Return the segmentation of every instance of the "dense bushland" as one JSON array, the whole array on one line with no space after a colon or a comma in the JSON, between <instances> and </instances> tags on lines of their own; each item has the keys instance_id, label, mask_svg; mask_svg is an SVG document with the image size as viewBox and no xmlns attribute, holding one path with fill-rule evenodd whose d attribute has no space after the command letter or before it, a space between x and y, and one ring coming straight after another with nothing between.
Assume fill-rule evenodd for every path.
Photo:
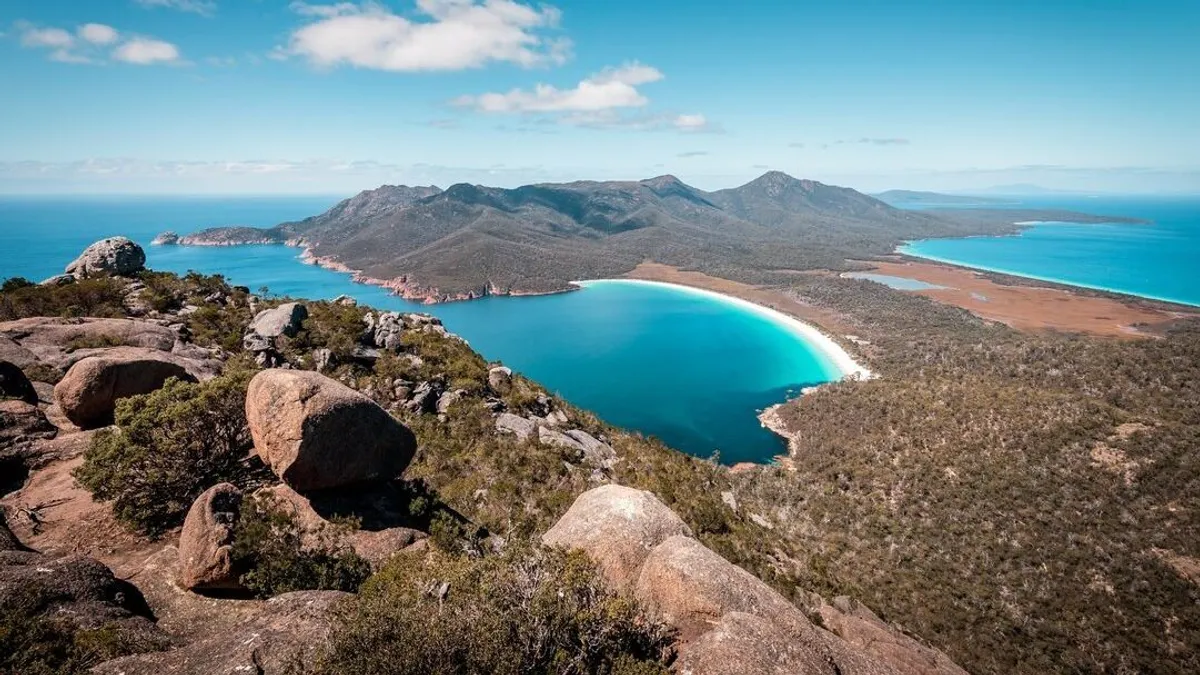
<instances>
[{"instance_id":1,"label":"dense bushland","mask_svg":"<svg viewBox=\"0 0 1200 675\"><path fill-rule=\"evenodd\" d=\"M942 648L969 671L979 673L1130 672L1187 673L1200 669L1200 588L1184 574L1186 562L1200 560L1200 512L1194 506L1200 475L1200 330L1190 322L1171 328L1164 338L1129 341L1055 335L1027 335L984 322L964 312L873 284L840 280L811 280L796 290L809 300L842 310L873 346L873 364L884 376L878 381L828 386L784 408L783 414L796 434L798 452L788 466L738 480L740 499L771 514L785 541L807 541L790 564L802 585L827 594L847 593Z\"/></svg>"}]
</instances>

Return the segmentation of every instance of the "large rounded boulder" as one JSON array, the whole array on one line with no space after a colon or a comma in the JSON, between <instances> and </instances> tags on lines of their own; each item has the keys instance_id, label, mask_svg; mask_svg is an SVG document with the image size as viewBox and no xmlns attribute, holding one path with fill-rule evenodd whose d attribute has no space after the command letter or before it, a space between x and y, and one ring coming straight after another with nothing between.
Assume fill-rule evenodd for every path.
<instances>
[{"instance_id":1,"label":"large rounded boulder","mask_svg":"<svg viewBox=\"0 0 1200 675\"><path fill-rule=\"evenodd\" d=\"M331 489L370 481L391 479L399 475L411 460L416 448L415 435L370 399L342 384L315 372L273 369L261 372L252 379L247 391L246 412L256 451L279 477L298 491Z\"/></svg>"},{"instance_id":2,"label":"large rounded boulder","mask_svg":"<svg viewBox=\"0 0 1200 675\"><path fill-rule=\"evenodd\" d=\"M154 350L135 348L119 348L82 359L73 365L54 389L54 399L66 417L74 424L84 429L97 428L111 423L116 403L119 399L149 393L161 388L168 379L173 378L191 382L197 381L183 365L165 353Z\"/></svg>"},{"instance_id":3,"label":"large rounded boulder","mask_svg":"<svg viewBox=\"0 0 1200 675\"><path fill-rule=\"evenodd\" d=\"M654 548L667 539L676 535L691 536L690 529L677 515L651 493L610 483L581 494L567 512L541 539L545 545L584 550L597 564L609 582L619 589L627 589L634 584L638 570Z\"/></svg>"},{"instance_id":4,"label":"large rounded boulder","mask_svg":"<svg viewBox=\"0 0 1200 675\"><path fill-rule=\"evenodd\" d=\"M179 549L181 571L180 580L182 586L189 590L228 590L241 588L233 561L232 546L243 497L241 491L233 484L223 483L211 488L198 497L189 510L180 534Z\"/></svg>"},{"instance_id":5,"label":"large rounded boulder","mask_svg":"<svg viewBox=\"0 0 1200 675\"><path fill-rule=\"evenodd\" d=\"M144 270L146 258L143 248L126 237L112 237L97 242L91 245L75 260L66 267L65 272L77 278L87 278L107 276L128 276Z\"/></svg>"}]
</instances>

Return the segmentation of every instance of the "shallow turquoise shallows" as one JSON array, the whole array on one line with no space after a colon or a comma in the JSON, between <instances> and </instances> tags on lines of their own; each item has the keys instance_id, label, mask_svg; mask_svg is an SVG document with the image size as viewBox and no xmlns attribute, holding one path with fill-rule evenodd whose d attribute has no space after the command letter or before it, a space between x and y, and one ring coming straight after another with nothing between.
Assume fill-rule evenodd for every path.
<instances>
[{"instance_id":1,"label":"shallow turquoise shallows","mask_svg":"<svg viewBox=\"0 0 1200 675\"><path fill-rule=\"evenodd\" d=\"M923 240L901 247L901 252L920 257L1004 273L1200 306L1200 274L1195 270L1200 257L1200 198L1167 197L1157 198L1042 198L1016 204L1012 208L1055 208L1141 218L1149 224L1097 224L1039 223L1013 236Z\"/></svg>"},{"instance_id":2,"label":"shallow turquoise shallows","mask_svg":"<svg viewBox=\"0 0 1200 675\"><path fill-rule=\"evenodd\" d=\"M703 457L719 451L721 462L764 462L785 451L782 441L759 425L757 411L797 394L800 389L836 378L835 366L783 324L727 302L668 287L614 282L589 283L584 290L558 295L524 298L496 298L428 307L406 302L377 287L354 284L347 275L300 263L297 250L283 246L207 247L150 247L147 242L164 229L185 233L207 226L228 224L267 225L320 212L335 200L298 200L268 199L0 200L0 277L23 276L37 280L56 273L87 244L105 235L124 234L146 245L150 268L180 272L192 270L225 275L231 282L298 298L327 299L346 293L375 308L433 312L487 358L501 361L614 424L660 438L675 448Z\"/></svg>"}]
</instances>

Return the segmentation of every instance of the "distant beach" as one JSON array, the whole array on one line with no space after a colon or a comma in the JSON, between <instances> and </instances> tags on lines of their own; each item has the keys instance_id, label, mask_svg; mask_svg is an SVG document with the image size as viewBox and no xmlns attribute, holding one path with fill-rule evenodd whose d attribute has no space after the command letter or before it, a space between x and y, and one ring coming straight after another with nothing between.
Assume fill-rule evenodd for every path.
<instances>
[{"instance_id":1,"label":"distant beach","mask_svg":"<svg viewBox=\"0 0 1200 675\"><path fill-rule=\"evenodd\" d=\"M784 312L737 296L699 287L677 283L642 279L604 279L572 282L584 287L602 284L638 284L672 288L679 291L703 296L729 304L763 317L786 329L820 352L839 373L839 379L870 379L875 376L871 371L860 364L836 341L816 327Z\"/></svg>"}]
</instances>

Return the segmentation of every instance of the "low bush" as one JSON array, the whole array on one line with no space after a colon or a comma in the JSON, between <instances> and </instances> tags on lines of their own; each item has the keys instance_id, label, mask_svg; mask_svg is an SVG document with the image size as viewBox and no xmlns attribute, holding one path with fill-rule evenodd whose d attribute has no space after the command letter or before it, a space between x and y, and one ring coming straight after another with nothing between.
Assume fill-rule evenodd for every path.
<instances>
[{"instance_id":1,"label":"low bush","mask_svg":"<svg viewBox=\"0 0 1200 675\"><path fill-rule=\"evenodd\" d=\"M337 541L356 526L352 523L337 523L320 532L305 532L293 516L270 497L258 496L246 500L242 506L233 547L234 566L245 571L240 577L240 583L260 597L267 598L284 593L303 590L334 590L353 592L371 575L370 563Z\"/></svg>"},{"instance_id":2,"label":"low bush","mask_svg":"<svg viewBox=\"0 0 1200 675\"><path fill-rule=\"evenodd\" d=\"M254 483L263 470L257 458L246 458L252 444L245 416L245 391L252 372L239 371L197 385L172 379L158 392L119 400L115 413L116 429L102 430L94 436L75 477L100 500L111 501L116 518L153 537L181 524L191 503L206 489L223 481L245 486Z\"/></svg>"},{"instance_id":3,"label":"low bush","mask_svg":"<svg viewBox=\"0 0 1200 675\"><path fill-rule=\"evenodd\" d=\"M124 629L115 622L83 630L68 618L50 618L19 612L12 612L0 617L0 673L15 675L82 675L101 662L132 654L163 649L168 645Z\"/></svg>"},{"instance_id":4,"label":"low bush","mask_svg":"<svg viewBox=\"0 0 1200 675\"><path fill-rule=\"evenodd\" d=\"M126 314L123 305L125 281L108 278L96 278L59 286L24 285L11 279L0 288L0 320L11 320L36 316L93 317L122 317Z\"/></svg>"},{"instance_id":5,"label":"low bush","mask_svg":"<svg viewBox=\"0 0 1200 675\"><path fill-rule=\"evenodd\" d=\"M353 672L368 675L468 675L585 674L646 675L666 673L673 637L664 627L648 619L633 601L608 590L588 557L514 541L502 555L480 558L439 553L400 555L362 587L361 595L346 605L330 649L317 666L317 672L325 674Z\"/></svg>"}]
</instances>

